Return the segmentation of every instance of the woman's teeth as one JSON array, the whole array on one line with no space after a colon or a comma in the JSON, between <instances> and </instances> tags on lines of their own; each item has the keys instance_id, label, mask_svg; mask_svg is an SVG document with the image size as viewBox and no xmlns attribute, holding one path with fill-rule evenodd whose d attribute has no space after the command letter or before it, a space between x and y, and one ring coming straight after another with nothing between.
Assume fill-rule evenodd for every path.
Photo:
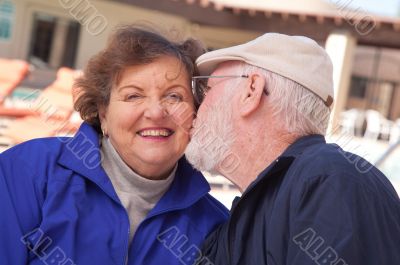
<instances>
[{"instance_id":1,"label":"woman's teeth","mask_svg":"<svg viewBox=\"0 0 400 265\"><path fill-rule=\"evenodd\" d=\"M139 135L144 137L148 136L152 136L159 137L159 136L166 137L170 136L172 133L172 131L164 129L165 130L147 130L141 131L140 130Z\"/></svg>"}]
</instances>

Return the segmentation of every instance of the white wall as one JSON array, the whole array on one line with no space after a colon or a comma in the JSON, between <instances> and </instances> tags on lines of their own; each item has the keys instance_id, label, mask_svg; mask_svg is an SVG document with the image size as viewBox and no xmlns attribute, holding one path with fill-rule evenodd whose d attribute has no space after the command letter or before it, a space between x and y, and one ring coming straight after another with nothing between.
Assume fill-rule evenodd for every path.
<instances>
[{"instance_id":1,"label":"white wall","mask_svg":"<svg viewBox=\"0 0 400 265\"><path fill-rule=\"evenodd\" d=\"M22 46L20 41L19 40L20 36L21 36L20 32L23 22L23 18L25 10L24 3L26 1L20 0L15 0L11 2L13 2L15 10L14 12L13 19L11 36L11 40L7 41L0 41L0 57L7 58L17 58L22 59L23 57L17 52L21 47Z\"/></svg>"},{"instance_id":2,"label":"white wall","mask_svg":"<svg viewBox=\"0 0 400 265\"><path fill-rule=\"evenodd\" d=\"M105 16L108 22L108 26L103 33L96 36L90 34L87 30L83 30L81 36L81 44L78 52L77 67L83 67L89 58L104 47L109 35L117 25L122 24L140 22L150 22L154 25L168 32L173 32L172 35L179 31L179 36L184 37L193 36L202 40L210 47L217 48L228 46L247 41L259 34L249 32L223 28L205 27L194 24L182 17L168 14L152 10L141 8L131 5L117 3L105 1L92 1L93 5L98 9L98 12Z\"/></svg>"}]
</instances>

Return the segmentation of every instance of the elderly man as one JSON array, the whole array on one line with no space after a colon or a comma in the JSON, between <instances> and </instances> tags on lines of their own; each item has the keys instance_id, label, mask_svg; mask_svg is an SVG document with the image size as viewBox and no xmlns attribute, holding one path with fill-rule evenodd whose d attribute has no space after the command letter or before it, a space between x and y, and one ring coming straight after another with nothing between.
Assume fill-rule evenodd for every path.
<instances>
[{"instance_id":1,"label":"elderly man","mask_svg":"<svg viewBox=\"0 0 400 265\"><path fill-rule=\"evenodd\" d=\"M232 264L249 265L274 264L389 265L400 265L400 200L390 182L380 171L358 156L344 151L336 144L327 144L324 137L328 124L333 98L332 64L325 50L310 38L269 33L242 45L209 52L198 58L197 65L202 75L193 78L195 94L201 104L192 132L192 139L186 151L187 158L197 169L221 174L233 182L244 194L233 202L229 221L223 225L208 237L203 247L202 264Z\"/></svg>"}]
</instances>

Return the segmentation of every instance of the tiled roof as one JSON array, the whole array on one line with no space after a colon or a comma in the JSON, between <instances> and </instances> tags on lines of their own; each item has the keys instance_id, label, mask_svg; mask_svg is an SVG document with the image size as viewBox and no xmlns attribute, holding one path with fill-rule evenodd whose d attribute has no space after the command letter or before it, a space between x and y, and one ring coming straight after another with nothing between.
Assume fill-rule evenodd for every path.
<instances>
[{"instance_id":1,"label":"tiled roof","mask_svg":"<svg viewBox=\"0 0 400 265\"><path fill-rule=\"evenodd\" d=\"M359 45L400 49L400 18L391 18L372 14L361 8L350 9L348 0L327 1L323 0L156 0L114 0L116 1L140 7L159 11L184 17L187 20L193 22L193 30L194 34L198 33L198 37L203 38L211 28L243 30L249 33L276 32L291 35L301 35L309 37L323 44L332 32L346 32L354 36ZM220 41L218 35L207 45L213 45L212 48L222 48L236 43Z\"/></svg>"},{"instance_id":2,"label":"tiled roof","mask_svg":"<svg viewBox=\"0 0 400 265\"><path fill-rule=\"evenodd\" d=\"M360 8L356 9L349 8L349 1L339 0L332 2L321 0L238 0L170 0L173 1L183 1L191 5L196 4L204 8L209 7L213 7L216 11L231 10L235 14L247 13L251 16L254 16L258 13L264 13L267 18L274 14L278 14L297 15L302 17L307 16L311 17L318 16L316 17L335 18L338 20L351 18L358 19L373 19L377 22L382 23L391 23L397 25L396 28L400 28L400 19L396 18L391 18L372 14Z\"/></svg>"}]
</instances>

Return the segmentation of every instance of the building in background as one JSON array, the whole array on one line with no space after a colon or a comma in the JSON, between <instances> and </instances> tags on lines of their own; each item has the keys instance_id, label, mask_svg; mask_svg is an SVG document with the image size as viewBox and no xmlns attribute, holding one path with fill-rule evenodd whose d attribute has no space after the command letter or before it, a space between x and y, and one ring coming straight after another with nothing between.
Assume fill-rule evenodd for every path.
<instances>
[{"instance_id":1,"label":"building in background","mask_svg":"<svg viewBox=\"0 0 400 265\"><path fill-rule=\"evenodd\" d=\"M203 40L210 49L215 49L242 43L254 38L264 32L278 32L293 35L303 35L311 37L327 48L335 63L335 79L337 100L334 114L335 122L343 110L352 108L377 110L386 118L393 120L400 118L400 19L373 16L360 9L350 10L348 7L350 0L333 0L329 2L321 0L285 0L281 1L233 0L117 0L111 1L67 0L50 1L44 0L0 0L0 57L23 59L41 69L57 69L63 66L81 69L90 57L104 47L108 36L114 27L122 23L149 21L155 25L160 25L173 34L191 35Z\"/></svg>"}]
</instances>

